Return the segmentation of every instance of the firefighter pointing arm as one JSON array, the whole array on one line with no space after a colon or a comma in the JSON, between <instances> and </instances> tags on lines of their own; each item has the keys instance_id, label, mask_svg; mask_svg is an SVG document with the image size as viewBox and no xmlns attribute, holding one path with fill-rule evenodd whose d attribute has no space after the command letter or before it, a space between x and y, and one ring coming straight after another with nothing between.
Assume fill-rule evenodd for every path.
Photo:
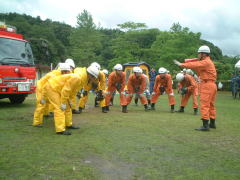
<instances>
[{"instance_id":1,"label":"firefighter pointing arm","mask_svg":"<svg viewBox=\"0 0 240 180\"><path fill-rule=\"evenodd\" d=\"M201 118L203 125L202 127L195 129L197 130L204 131L208 131L210 127L216 129L215 120L216 116L215 99L216 99L217 87L215 83L217 74L216 75L216 70L214 65L209 55L210 53L210 49L209 47L204 45L205 46L201 46L198 50L198 57L199 61L190 62L186 63L181 63L175 60L174 61L175 64L181 67L189 68L195 70L200 78L201 82L200 83L201 88L200 89L200 104ZM209 125L209 121L210 119L210 123Z\"/></svg>"}]
</instances>

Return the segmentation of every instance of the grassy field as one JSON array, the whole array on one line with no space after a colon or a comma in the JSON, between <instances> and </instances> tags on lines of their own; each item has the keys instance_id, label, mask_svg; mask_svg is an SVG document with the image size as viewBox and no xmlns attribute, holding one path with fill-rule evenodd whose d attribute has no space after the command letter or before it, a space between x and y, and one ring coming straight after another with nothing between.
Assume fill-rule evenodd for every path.
<instances>
[{"instance_id":1,"label":"grassy field","mask_svg":"<svg viewBox=\"0 0 240 180\"><path fill-rule=\"evenodd\" d=\"M129 113L125 114L121 112L117 95L115 101L115 105L108 114L101 113L100 108L93 108L92 96L86 109L82 114L73 116L74 124L81 126L81 130L72 130L73 135L69 136L56 135L54 129L52 118L45 118L43 128L36 128L31 126L34 108L34 95L30 96L22 105L12 105L6 100L0 100L0 179L53 179L82 180L80 179L99 180L132 180L136 179L145 180L217 180L240 180L240 100L233 100L229 92L219 92L217 100L217 109L218 113L217 124L217 129L209 132L200 132L193 130L201 125L200 116L192 116L193 113L190 101L184 114L174 113L169 113L169 107L167 104L167 96L160 97L155 111L145 112L142 106L129 105ZM177 101L179 106L179 98L177 95Z\"/></svg>"}]
</instances>

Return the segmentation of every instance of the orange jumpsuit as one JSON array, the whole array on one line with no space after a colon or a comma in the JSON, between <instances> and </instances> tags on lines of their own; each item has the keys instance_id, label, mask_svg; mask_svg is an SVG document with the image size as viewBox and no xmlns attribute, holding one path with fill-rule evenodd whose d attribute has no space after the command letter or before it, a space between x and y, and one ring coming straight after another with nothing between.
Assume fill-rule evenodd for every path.
<instances>
[{"instance_id":1,"label":"orange jumpsuit","mask_svg":"<svg viewBox=\"0 0 240 180\"><path fill-rule=\"evenodd\" d=\"M201 116L203 120L215 119L216 117L215 98L216 100L217 87L215 83L217 74L216 75L216 70L214 65L210 57L206 57L206 58L200 61L184 63L182 63L181 67L189 68L195 70L200 78L200 106Z\"/></svg>"},{"instance_id":2,"label":"orange jumpsuit","mask_svg":"<svg viewBox=\"0 0 240 180\"><path fill-rule=\"evenodd\" d=\"M121 106L126 106L127 104L126 98L124 93L124 89L126 84L126 76L125 72L122 72L121 75L117 75L115 71L111 73L110 74L108 80L108 87L105 94L106 94L105 98L106 102L106 106L109 106L110 100L113 93L116 89L120 94L120 102ZM116 88L119 86L119 89Z\"/></svg>"},{"instance_id":3,"label":"orange jumpsuit","mask_svg":"<svg viewBox=\"0 0 240 180\"><path fill-rule=\"evenodd\" d=\"M165 91L168 95L169 103L169 105L174 105L176 104L173 91L172 86L172 79L170 74L166 74L162 75L161 74L157 75L157 76L155 80L154 88L153 92L155 92L155 95L152 95L151 102L151 103L155 104L157 102L158 98L161 94L160 93L160 88L161 86L165 87ZM162 80L161 76L165 76L164 77Z\"/></svg>"},{"instance_id":4,"label":"orange jumpsuit","mask_svg":"<svg viewBox=\"0 0 240 180\"><path fill-rule=\"evenodd\" d=\"M134 74L130 75L130 76L128 80L127 89L128 87L129 95L127 97L127 104L130 104L133 96L132 94L135 93L139 94L140 100L143 105L147 104L147 99L143 94L146 88L146 77L142 74L139 76L135 76L137 75Z\"/></svg>"},{"instance_id":5,"label":"orange jumpsuit","mask_svg":"<svg viewBox=\"0 0 240 180\"><path fill-rule=\"evenodd\" d=\"M193 106L193 108L198 108L198 103L197 96L196 92L197 94L197 84L193 76L192 76L188 74L187 74L185 75L184 76L184 80L180 82L182 88L183 87L187 87L187 93L183 96L182 97L181 102L181 106L184 107L187 105L188 100L192 94Z\"/></svg>"}]
</instances>

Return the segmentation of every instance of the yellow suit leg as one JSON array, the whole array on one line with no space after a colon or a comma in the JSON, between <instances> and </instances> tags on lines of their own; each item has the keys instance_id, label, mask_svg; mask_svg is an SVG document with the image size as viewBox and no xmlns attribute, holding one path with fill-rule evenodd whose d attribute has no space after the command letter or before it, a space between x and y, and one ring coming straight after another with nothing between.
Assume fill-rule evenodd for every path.
<instances>
[{"instance_id":1,"label":"yellow suit leg","mask_svg":"<svg viewBox=\"0 0 240 180\"><path fill-rule=\"evenodd\" d=\"M105 107L106 105L106 103L105 98L99 102L100 106L101 107Z\"/></svg>"},{"instance_id":2,"label":"yellow suit leg","mask_svg":"<svg viewBox=\"0 0 240 180\"><path fill-rule=\"evenodd\" d=\"M33 124L34 126L39 125L43 123L43 114L45 107L45 105L40 104L41 97L41 93L37 90L36 91L36 108L34 113Z\"/></svg>"},{"instance_id":3,"label":"yellow suit leg","mask_svg":"<svg viewBox=\"0 0 240 180\"><path fill-rule=\"evenodd\" d=\"M67 107L65 111L65 126L72 126L72 110L70 106L69 105L68 103L67 106Z\"/></svg>"},{"instance_id":4,"label":"yellow suit leg","mask_svg":"<svg viewBox=\"0 0 240 180\"><path fill-rule=\"evenodd\" d=\"M88 95L86 96L84 96L80 98L79 102L79 106L77 106L83 109L84 108L86 104L88 99ZM89 95L89 92L88 93Z\"/></svg>"},{"instance_id":5,"label":"yellow suit leg","mask_svg":"<svg viewBox=\"0 0 240 180\"><path fill-rule=\"evenodd\" d=\"M56 132L61 132L65 131L65 111L62 111L60 108L61 104L60 99L61 101L61 95L57 92L53 90L50 86L49 84L46 88L47 88L47 95L50 102L53 106L54 110L54 114L55 128Z\"/></svg>"}]
</instances>

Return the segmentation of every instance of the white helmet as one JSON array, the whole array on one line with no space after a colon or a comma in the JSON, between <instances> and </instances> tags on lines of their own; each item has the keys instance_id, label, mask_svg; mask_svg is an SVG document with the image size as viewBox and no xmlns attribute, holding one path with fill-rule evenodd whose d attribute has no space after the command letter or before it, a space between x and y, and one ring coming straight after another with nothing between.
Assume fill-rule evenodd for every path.
<instances>
[{"instance_id":1,"label":"white helmet","mask_svg":"<svg viewBox=\"0 0 240 180\"><path fill-rule=\"evenodd\" d=\"M184 74L180 73L179 72L176 76L176 80L179 82L181 82L184 78Z\"/></svg>"},{"instance_id":2,"label":"white helmet","mask_svg":"<svg viewBox=\"0 0 240 180\"><path fill-rule=\"evenodd\" d=\"M68 59L65 60L65 63L69 64L71 68L72 67L75 68L75 64L73 60L68 58Z\"/></svg>"},{"instance_id":3,"label":"white helmet","mask_svg":"<svg viewBox=\"0 0 240 180\"><path fill-rule=\"evenodd\" d=\"M198 49L198 53L205 53L210 54L210 48L208 46L204 45L202 46Z\"/></svg>"},{"instance_id":4,"label":"white helmet","mask_svg":"<svg viewBox=\"0 0 240 180\"><path fill-rule=\"evenodd\" d=\"M190 75L194 75L193 71L191 69L187 69L186 72L186 73Z\"/></svg>"},{"instance_id":5,"label":"white helmet","mask_svg":"<svg viewBox=\"0 0 240 180\"><path fill-rule=\"evenodd\" d=\"M116 64L113 69L116 70L123 70L123 68L121 64Z\"/></svg>"},{"instance_id":6,"label":"white helmet","mask_svg":"<svg viewBox=\"0 0 240 180\"><path fill-rule=\"evenodd\" d=\"M103 69L102 72L106 75L108 75L108 70L107 69Z\"/></svg>"},{"instance_id":7,"label":"white helmet","mask_svg":"<svg viewBox=\"0 0 240 180\"><path fill-rule=\"evenodd\" d=\"M163 68L165 67L160 67L158 72L160 73L158 74L163 74L167 73L167 69Z\"/></svg>"},{"instance_id":8,"label":"white helmet","mask_svg":"<svg viewBox=\"0 0 240 180\"><path fill-rule=\"evenodd\" d=\"M59 63L58 66L61 71L71 71L70 65L67 63Z\"/></svg>"},{"instance_id":9,"label":"white helmet","mask_svg":"<svg viewBox=\"0 0 240 180\"><path fill-rule=\"evenodd\" d=\"M96 62L93 62L93 64L92 62L90 66L94 66L98 68L99 71L101 68L100 64Z\"/></svg>"},{"instance_id":10,"label":"white helmet","mask_svg":"<svg viewBox=\"0 0 240 180\"><path fill-rule=\"evenodd\" d=\"M139 67L133 67L133 72L136 73L142 73L142 69Z\"/></svg>"},{"instance_id":11,"label":"white helmet","mask_svg":"<svg viewBox=\"0 0 240 180\"><path fill-rule=\"evenodd\" d=\"M98 77L99 73L99 71L97 67L93 66L89 66L87 69L87 72L94 76L96 79Z\"/></svg>"}]
</instances>

